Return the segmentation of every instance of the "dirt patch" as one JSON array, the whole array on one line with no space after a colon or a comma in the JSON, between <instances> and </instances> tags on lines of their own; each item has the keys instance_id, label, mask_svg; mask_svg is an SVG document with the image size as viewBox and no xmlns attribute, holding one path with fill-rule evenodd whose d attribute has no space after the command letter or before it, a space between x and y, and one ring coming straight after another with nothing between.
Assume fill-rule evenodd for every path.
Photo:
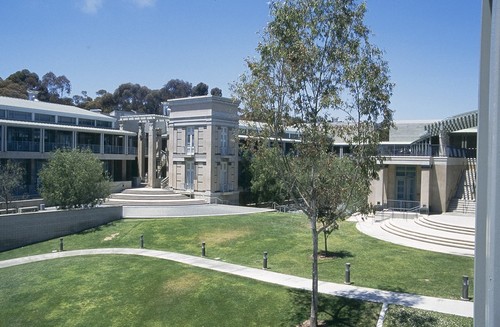
<instances>
[{"instance_id":1,"label":"dirt patch","mask_svg":"<svg viewBox=\"0 0 500 327\"><path fill-rule=\"evenodd\" d=\"M104 238L104 241L110 241L117 237L120 234L118 233L113 233L115 234L111 234L111 235Z\"/></svg>"},{"instance_id":2,"label":"dirt patch","mask_svg":"<svg viewBox=\"0 0 500 327\"><path fill-rule=\"evenodd\" d=\"M251 233L247 230L218 230L207 233L201 234L200 241L208 244L215 245L225 243L225 242L235 240L242 237L246 236Z\"/></svg>"},{"instance_id":3,"label":"dirt patch","mask_svg":"<svg viewBox=\"0 0 500 327\"><path fill-rule=\"evenodd\" d=\"M189 273L182 276L174 279L170 279L163 283L163 290L168 293L183 294L191 291L198 286L202 280L199 274Z\"/></svg>"}]
</instances>

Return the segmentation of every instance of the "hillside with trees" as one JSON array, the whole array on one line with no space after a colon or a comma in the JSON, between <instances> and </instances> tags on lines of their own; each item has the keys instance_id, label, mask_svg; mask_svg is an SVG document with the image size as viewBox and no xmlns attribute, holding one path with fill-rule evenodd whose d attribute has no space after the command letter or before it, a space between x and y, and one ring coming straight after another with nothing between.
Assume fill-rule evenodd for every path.
<instances>
[{"instance_id":1,"label":"hillside with trees","mask_svg":"<svg viewBox=\"0 0 500 327\"><path fill-rule=\"evenodd\" d=\"M52 72L48 72L40 78L38 74L27 69L23 69L12 74L4 79L0 77L0 96L28 99L28 90L38 91L37 97L39 101L76 106L85 109L102 109L103 113L108 113L114 110L134 111L138 113L161 114L161 102L176 98L209 95L209 86L202 81L194 86L190 82L179 79L172 79L168 81L159 89L151 89L146 86L130 82L121 84L112 92L102 89L96 90L94 98L88 91L82 91L78 94L73 94L70 80L64 75L59 76ZM215 87L210 90L211 95L222 96L221 88Z\"/></svg>"}]
</instances>

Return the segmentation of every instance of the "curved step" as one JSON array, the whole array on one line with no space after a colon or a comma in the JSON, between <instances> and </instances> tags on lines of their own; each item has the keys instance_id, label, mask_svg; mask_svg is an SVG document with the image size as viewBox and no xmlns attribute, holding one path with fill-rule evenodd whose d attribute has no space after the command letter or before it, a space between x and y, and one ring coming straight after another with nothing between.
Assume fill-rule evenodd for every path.
<instances>
[{"instance_id":1,"label":"curved step","mask_svg":"<svg viewBox=\"0 0 500 327\"><path fill-rule=\"evenodd\" d=\"M395 235L417 241L429 243L439 245L451 247L455 247L465 249L474 250L474 241L465 240L444 236L433 235L429 233L424 233L421 231L410 230L394 224L390 221L385 221L380 227L387 232L391 233Z\"/></svg>"},{"instance_id":2,"label":"curved step","mask_svg":"<svg viewBox=\"0 0 500 327\"><path fill-rule=\"evenodd\" d=\"M455 233L467 235L475 235L475 230L474 228L456 225L435 221L422 216L415 220L414 222L419 225L423 227Z\"/></svg>"}]
</instances>

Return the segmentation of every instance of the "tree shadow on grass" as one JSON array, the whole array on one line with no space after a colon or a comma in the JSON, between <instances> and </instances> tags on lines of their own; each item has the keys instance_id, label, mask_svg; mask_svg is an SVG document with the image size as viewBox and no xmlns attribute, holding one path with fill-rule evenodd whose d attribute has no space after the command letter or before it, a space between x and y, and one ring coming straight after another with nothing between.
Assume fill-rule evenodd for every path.
<instances>
[{"instance_id":1,"label":"tree shadow on grass","mask_svg":"<svg viewBox=\"0 0 500 327\"><path fill-rule=\"evenodd\" d=\"M389 308L389 315L390 325L392 326L411 327L415 326L422 327L432 327L437 325L439 321L436 317L432 316L431 313L424 311L418 311L414 309L397 306L393 306Z\"/></svg>"},{"instance_id":2,"label":"tree shadow on grass","mask_svg":"<svg viewBox=\"0 0 500 327\"><path fill-rule=\"evenodd\" d=\"M378 312L380 309L380 305L375 303L367 302L340 297L330 296L319 294L318 319L324 321L324 326L342 326L347 327L370 326L375 325L378 318ZM289 293L294 304L290 316L290 324L296 326L309 319L310 313L311 293L308 291L292 289Z\"/></svg>"},{"instance_id":3,"label":"tree shadow on grass","mask_svg":"<svg viewBox=\"0 0 500 327\"><path fill-rule=\"evenodd\" d=\"M326 254L324 250L320 250L322 251L319 251L319 257L322 259L341 259L354 257L354 256L351 252L342 250L343 251L327 251Z\"/></svg>"}]
</instances>

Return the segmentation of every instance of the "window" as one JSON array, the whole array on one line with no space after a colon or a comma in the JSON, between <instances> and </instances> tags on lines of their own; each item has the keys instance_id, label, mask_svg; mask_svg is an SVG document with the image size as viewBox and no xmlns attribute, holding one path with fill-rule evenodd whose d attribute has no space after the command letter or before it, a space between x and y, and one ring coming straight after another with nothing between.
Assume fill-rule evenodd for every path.
<instances>
[{"instance_id":1,"label":"window","mask_svg":"<svg viewBox=\"0 0 500 327\"><path fill-rule=\"evenodd\" d=\"M228 128L226 127L222 127L220 137L221 135L220 141L220 145L221 149L220 150L222 155L227 155L228 153Z\"/></svg>"},{"instance_id":2,"label":"window","mask_svg":"<svg viewBox=\"0 0 500 327\"><path fill-rule=\"evenodd\" d=\"M186 168L185 175L185 189L188 190L193 190L194 180L195 173L195 169L194 162L192 161L186 161L185 164L185 170Z\"/></svg>"},{"instance_id":3,"label":"window","mask_svg":"<svg viewBox=\"0 0 500 327\"><path fill-rule=\"evenodd\" d=\"M80 118L78 122L78 125L83 126L94 127L95 125L95 120L86 119Z\"/></svg>"},{"instance_id":4,"label":"window","mask_svg":"<svg viewBox=\"0 0 500 327\"><path fill-rule=\"evenodd\" d=\"M50 115L44 114L35 113L35 121L39 122L50 123L55 123L55 117L54 115Z\"/></svg>"},{"instance_id":5,"label":"window","mask_svg":"<svg viewBox=\"0 0 500 327\"><path fill-rule=\"evenodd\" d=\"M7 150L10 151L38 152L40 151L40 130L36 129L19 127L8 127L7 130Z\"/></svg>"},{"instance_id":6,"label":"window","mask_svg":"<svg viewBox=\"0 0 500 327\"><path fill-rule=\"evenodd\" d=\"M0 109L0 118L6 118L6 113L4 109Z\"/></svg>"},{"instance_id":7,"label":"window","mask_svg":"<svg viewBox=\"0 0 500 327\"><path fill-rule=\"evenodd\" d=\"M107 128L112 128L112 122L97 120L96 121L96 127Z\"/></svg>"},{"instance_id":8,"label":"window","mask_svg":"<svg viewBox=\"0 0 500 327\"><path fill-rule=\"evenodd\" d=\"M221 192L225 192L229 190L228 183L228 171L227 166L228 168L228 163L226 162L221 162L220 171L220 177L219 175L220 181L220 190Z\"/></svg>"},{"instance_id":9,"label":"window","mask_svg":"<svg viewBox=\"0 0 500 327\"><path fill-rule=\"evenodd\" d=\"M72 117L60 116L58 116L58 122L59 124L72 125L76 125L76 118Z\"/></svg>"},{"instance_id":10,"label":"window","mask_svg":"<svg viewBox=\"0 0 500 327\"><path fill-rule=\"evenodd\" d=\"M412 166L396 166L396 200L399 201L398 208L409 208L414 205L413 201L416 201L416 167Z\"/></svg>"},{"instance_id":11,"label":"window","mask_svg":"<svg viewBox=\"0 0 500 327\"><path fill-rule=\"evenodd\" d=\"M194 127L189 127L187 128L186 129L186 149L185 153L189 155L193 155L195 153L194 136Z\"/></svg>"},{"instance_id":12,"label":"window","mask_svg":"<svg viewBox=\"0 0 500 327\"><path fill-rule=\"evenodd\" d=\"M8 118L13 120L26 121L31 121L32 119L32 114L28 112L16 111L10 111L9 109L8 114Z\"/></svg>"}]
</instances>

